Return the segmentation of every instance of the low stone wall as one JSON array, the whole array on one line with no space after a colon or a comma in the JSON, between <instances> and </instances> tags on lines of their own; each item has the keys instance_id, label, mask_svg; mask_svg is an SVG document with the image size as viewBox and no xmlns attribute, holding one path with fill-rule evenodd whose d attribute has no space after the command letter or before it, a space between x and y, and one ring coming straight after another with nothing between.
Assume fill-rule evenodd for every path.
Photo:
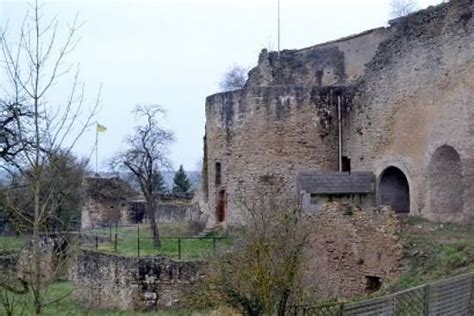
<instances>
[{"instance_id":1,"label":"low stone wall","mask_svg":"<svg viewBox=\"0 0 474 316\"><path fill-rule=\"evenodd\" d=\"M75 288L74 295L76 300L91 308L116 309L135 311L147 311L178 307L182 306L184 293L202 276L204 262L177 262L161 257L154 257L132 258L100 253L91 251L80 250L70 272L70 279L73 283Z\"/></svg>"},{"instance_id":2,"label":"low stone wall","mask_svg":"<svg viewBox=\"0 0 474 316\"><path fill-rule=\"evenodd\" d=\"M200 213L196 206L192 203L191 199L179 198L175 198L173 199L163 199L159 201L158 209L157 214L157 221L161 223L170 223L189 222L195 219Z\"/></svg>"},{"instance_id":3,"label":"low stone wall","mask_svg":"<svg viewBox=\"0 0 474 316\"><path fill-rule=\"evenodd\" d=\"M388 207L363 210L339 203L330 203L317 217L318 223L313 235L311 236L307 250L307 280L313 284L317 285L318 295L321 299L346 298L363 295L376 291L384 284L396 278L400 271L400 263L402 256L402 246L400 240L400 223L393 209Z\"/></svg>"}]
</instances>

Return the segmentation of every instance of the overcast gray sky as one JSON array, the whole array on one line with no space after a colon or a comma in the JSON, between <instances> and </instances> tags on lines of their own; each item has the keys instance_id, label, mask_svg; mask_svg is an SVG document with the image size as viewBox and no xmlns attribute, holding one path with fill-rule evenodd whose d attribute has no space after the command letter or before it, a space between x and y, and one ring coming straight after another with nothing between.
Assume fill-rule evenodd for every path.
<instances>
[{"instance_id":1,"label":"overcast gray sky","mask_svg":"<svg viewBox=\"0 0 474 316\"><path fill-rule=\"evenodd\" d=\"M277 0L136 0L122 1L100 0L45 1L44 14L48 16L57 15L60 21L70 21L78 11L80 20L86 22L80 31L81 42L73 54L69 56L68 62L80 64L82 81L86 82L88 98L92 99L102 83L102 110L98 116L98 121L109 129L100 136L100 159L103 163L118 150L125 135L131 132L134 122L130 112L136 104L161 104L168 110L166 126L175 132L177 141L171 148L171 157L176 167L183 163L186 170L193 170L202 156L202 138L204 134L205 114L204 109L205 97L218 91L218 83L225 70L234 63L250 68L255 66L260 50L265 47L277 49ZM281 0L282 49L301 48L385 25L389 15L389 0ZM0 0L0 24L8 23L11 30L18 26L27 8L27 2L22 0ZM95 131L90 130L75 149L79 155L87 156L94 145ZM440 0L420 0L420 7L437 4ZM58 88L57 95L61 97L64 92Z\"/></svg>"}]
</instances>

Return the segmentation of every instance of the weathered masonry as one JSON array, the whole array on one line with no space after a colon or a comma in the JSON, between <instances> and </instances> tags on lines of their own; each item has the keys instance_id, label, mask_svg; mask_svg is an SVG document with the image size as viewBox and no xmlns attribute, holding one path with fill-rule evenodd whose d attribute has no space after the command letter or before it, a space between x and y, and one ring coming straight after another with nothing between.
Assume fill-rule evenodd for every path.
<instances>
[{"instance_id":1,"label":"weathered masonry","mask_svg":"<svg viewBox=\"0 0 474 316\"><path fill-rule=\"evenodd\" d=\"M474 6L471 0L453 0L392 21L390 27L375 29L353 36L303 49L277 52L261 51L257 67L250 71L248 81L243 89L214 95L207 98L204 176L201 205L211 218L209 225L238 223L242 221L241 201L259 190L263 184L278 185L279 192L299 198L310 212L317 211L321 202L328 200L350 200L362 206L390 205L398 212L420 215L433 220L461 222L471 220L474 215L474 131L474 22L472 17ZM318 184L303 188L297 186L303 176L304 182ZM360 173L365 173L367 182L357 186ZM331 187L330 192L324 192L324 187ZM333 174L343 172L339 177Z\"/></svg>"},{"instance_id":2,"label":"weathered masonry","mask_svg":"<svg viewBox=\"0 0 474 316\"><path fill-rule=\"evenodd\" d=\"M142 195L135 191L129 184L117 177L104 178L100 177L89 177L84 179L84 201L81 216L81 229L88 229L113 225L126 225L130 224L143 223L148 221L147 215L145 211L145 201ZM199 210L192 202L193 194L156 194L157 208L154 213L156 220L161 223L168 223L189 222L200 216Z\"/></svg>"}]
</instances>

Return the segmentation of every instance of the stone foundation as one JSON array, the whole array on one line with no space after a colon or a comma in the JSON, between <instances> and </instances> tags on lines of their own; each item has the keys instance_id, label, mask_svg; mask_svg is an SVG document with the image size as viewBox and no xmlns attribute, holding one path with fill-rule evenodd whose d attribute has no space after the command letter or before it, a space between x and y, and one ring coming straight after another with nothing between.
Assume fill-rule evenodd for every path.
<instances>
[{"instance_id":1,"label":"stone foundation","mask_svg":"<svg viewBox=\"0 0 474 316\"><path fill-rule=\"evenodd\" d=\"M332 299L349 298L370 293L379 289L383 284L396 278L400 271L400 261L402 257L402 246L399 239L400 229L400 223L392 209L386 207L363 210L346 205L336 203L332 203L319 213L314 233L310 239L307 253L306 280L317 287L319 299Z\"/></svg>"},{"instance_id":2,"label":"stone foundation","mask_svg":"<svg viewBox=\"0 0 474 316\"><path fill-rule=\"evenodd\" d=\"M162 257L150 257L138 258L124 257L83 250L78 254L70 273L70 278L74 285L75 289L74 293L75 299L90 308L115 309L134 311L148 311L160 309L173 308L182 306L184 294L202 276L204 262L178 262Z\"/></svg>"}]
</instances>

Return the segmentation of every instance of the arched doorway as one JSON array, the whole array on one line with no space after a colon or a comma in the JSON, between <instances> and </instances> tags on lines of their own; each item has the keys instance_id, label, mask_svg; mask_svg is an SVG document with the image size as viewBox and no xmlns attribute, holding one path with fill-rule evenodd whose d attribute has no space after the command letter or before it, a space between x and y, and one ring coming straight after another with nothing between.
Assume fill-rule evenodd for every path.
<instances>
[{"instance_id":1,"label":"arched doorway","mask_svg":"<svg viewBox=\"0 0 474 316\"><path fill-rule=\"evenodd\" d=\"M438 214L442 213L449 214L462 212L463 208L462 166L460 156L456 150L452 147L444 144L435 151L431 159L428 170L429 189L430 211L434 214Z\"/></svg>"},{"instance_id":2,"label":"arched doorway","mask_svg":"<svg viewBox=\"0 0 474 316\"><path fill-rule=\"evenodd\" d=\"M390 206L398 213L407 213L410 211L410 207L409 186L408 181L404 173L399 169L395 167L391 166L384 170L381 175L379 184L380 200L381 204Z\"/></svg>"}]
</instances>

